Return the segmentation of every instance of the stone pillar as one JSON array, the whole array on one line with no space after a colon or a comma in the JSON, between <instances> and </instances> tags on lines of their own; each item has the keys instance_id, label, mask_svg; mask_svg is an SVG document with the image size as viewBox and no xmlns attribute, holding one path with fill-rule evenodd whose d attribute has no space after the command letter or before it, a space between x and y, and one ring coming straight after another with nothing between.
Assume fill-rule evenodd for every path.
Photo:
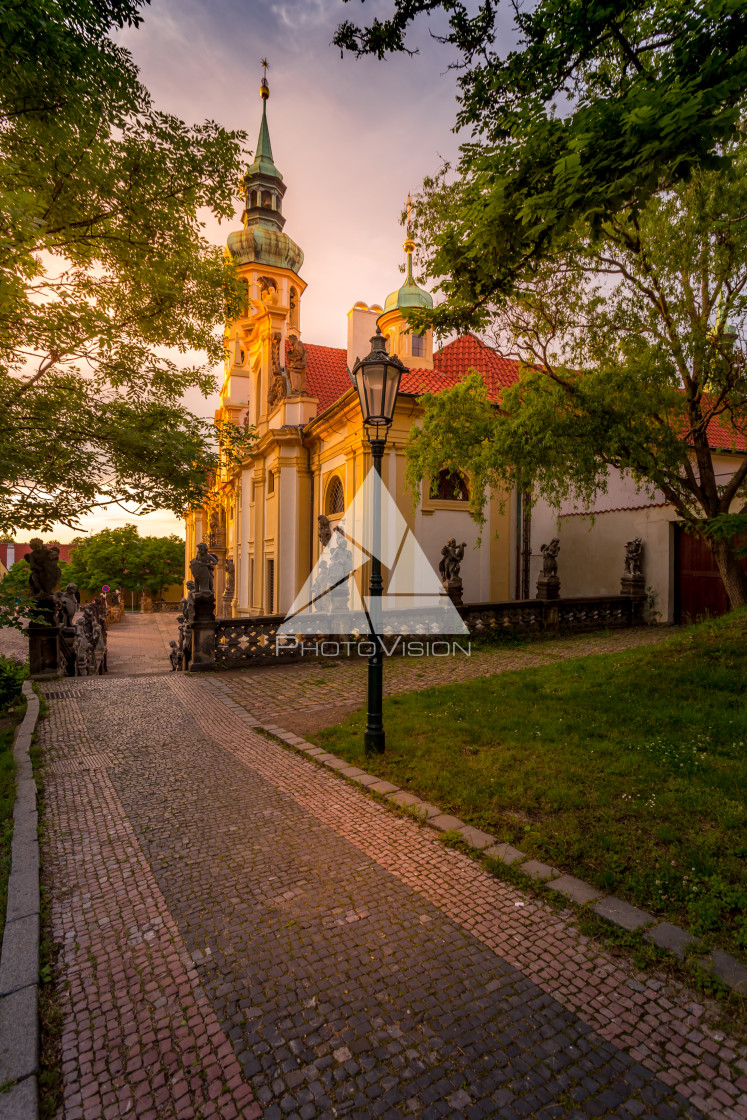
<instances>
[{"instance_id":1,"label":"stone pillar","mask_svg":"<svg viewBox=\"0 0 747 1120\"><path fill-rule=\"evenodd\" d=\"M55 601L51 599L37 599L36 606L38 620L29 624L27 631L29 642L30 677L35 680L56 679L64 675L59 640L60 627L55 621Z\"/></svg>"},{"instance_id":2,"label":"stone pillar","mask_svg":"<svg viewBox=\"0 0 747 1120\"><path fill-rule=\"evenodd\" d=\"M196 591L194 595L194 618L191 625L191 658L189 666L189 672L199 672L211 670L215 663L215 632L216 628L215 597L213 591Z\"/></svg>"},{"instance_id":3,"label":"stone pillar","mask_svg":"<svg viewBox=\"0 0 747 1120\"><path fill-rule=\"evenodd\" d=\"M442 583L453 605L458 607L463 605L463 584L460 576L456 576Z\"/></svg>"},{"instance_id":4,"label":"stone pillar","mask_svg":"<svg viewBox=\"0 0 747 1120\"><path fill-rule=\"evenodd\" d=\"M560 581L557 575L546 576L540 575L537 584L537 599L546 600L555 600L559 598L560 592Z\"/></svg>"}]
</instances>

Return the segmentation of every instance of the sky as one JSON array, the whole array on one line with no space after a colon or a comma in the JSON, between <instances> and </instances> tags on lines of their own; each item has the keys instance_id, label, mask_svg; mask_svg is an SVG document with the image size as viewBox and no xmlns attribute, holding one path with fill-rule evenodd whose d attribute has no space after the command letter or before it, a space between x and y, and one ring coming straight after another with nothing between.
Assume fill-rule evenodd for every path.
<instances>
[{"instance_id":1,"label":"sky","mask_svg":"<svg viewBox=\"0 0 747 1120\"><path fill-rule=\"evenodd\" d=\"M127 29L116 37L130 52L157 107L193 124L210 118L231 129L245 129L249 149L254 150L261 117L261 57L268 57L270 94L268 117L274 158L288 188L283 203L287 232L305 252L301 275L308 285L301 304L301 329L304 342L345 347L348 311L357 300L380 303L403 282L398 268L403 261L401 215L409 190L417 191L424 177L436 171L444 158L453 161L464 138L454 135L457 84L449 47L439 44L429 32L440 30L437 17L415 25L407 42L420 53L381 60L344 56L331 43L337 25L346 18L360 23L392 12L393 0L368 0L364 3L329 0L151 0L139 30ZM183 523L166 510L140 518L114 506L80 520L85 532L136 522L142 535L183 534ZM204 233L214 244L224 244L229 231L240 228L241 204L237 198L235 220L222 223L208 219ZM218 402L218 369L215 395L207 401L196 394L187 400L198 414L211 417ZM59 525L53 535L65 542L76 534ZM510 46L511 22L506 4L505 47Z\"/></svg>"}]
</instances>

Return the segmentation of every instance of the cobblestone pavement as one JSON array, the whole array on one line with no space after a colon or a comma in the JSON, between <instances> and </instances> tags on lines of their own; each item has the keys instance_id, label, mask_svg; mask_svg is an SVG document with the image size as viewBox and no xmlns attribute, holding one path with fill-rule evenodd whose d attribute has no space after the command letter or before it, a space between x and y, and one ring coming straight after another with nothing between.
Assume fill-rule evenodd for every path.
<instances>
[{"instance_id":1,"label":"cobblestone pavement","mask_svg":"<svg viewBox=\"0 0 747 1120\"><path fill-rule=\"evenodd\" d=\"M303 726L305 715L330 708L357 707L366 704L367 662L360 660L313 659L280 666L265 666L222 674L217 678L222 692L244 706L263 722L276 722L283 726ZM581 634L520 645L481 649L473 648L470 657L460 653L447 657L433 656L422 658L394 656L386 660L384 686L386 695L444 685L510 670L550 664L569 658L620 651L658 643L672 635L672 630L665 628L642 628L601 633Z\"/></svg>"},{"instance_id":2,"label":"cobblestone pavement","mask_svg":"<svg viewBox=\"0 0 747 1120\"><path fill-rule=\"evenodd\" d=\"M133 612L124 614L123 619L108 628L108 646L107 657L108 673L115 676L150 674L172 671L169 660L169 641L177 638L176 616L172 614L149 614Z\"/></svg>"},{"instance_id":3,"label":"cobblestone pavement","mask_svg":"<svg viewBox=\"0 0 747 1120\"><path fill-rule=\"evenodd\" d=\"M46 687L51 715L40 727L45 763L46 872L54 939L61 947L64 1029L65 1120L88 1117L264 1116L265 1120L369 1117L536 1117L747 1118L747 1054L713 1029L712 1011L689 993L614 960L577 932L570 918L495 878L464 854L443 847L433 831L395 813L337 775L258 733L256 718L226 693L225 680L171 676L64 681Z\"/></svg>"}]
</instances>

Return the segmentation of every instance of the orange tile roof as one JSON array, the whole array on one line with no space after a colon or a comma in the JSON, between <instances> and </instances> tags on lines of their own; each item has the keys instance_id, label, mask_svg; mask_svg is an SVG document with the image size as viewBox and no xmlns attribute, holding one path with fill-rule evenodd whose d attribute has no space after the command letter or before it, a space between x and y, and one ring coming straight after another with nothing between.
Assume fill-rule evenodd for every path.
<instances>
[{"instance_id":1,"label":"orange tile roof","mask_svg":"<svg viewBox=\"0 0 747 1120\"><path fill-rule=\"evenodd\" d=\"M740 432L732 426L726 414L722 414L712 418L708 425L708 436L709 446L713 449L717 449L742 452L747 451L747 439L744 433ZM707 398L703 403L707 407L708 403Z\"/></svg>"},{"instance_id":2,"label":"orange tile roof","mask_svg":"<svg viewBox=\"0 0 747 1120\"><path fill-rule=\"evenodd\" d=\"M402 374L400 393L417 396L427 392L436 393L457 383L472 369L482 374L492 400L498 398L501 390L512 386L519 377L519 363L503 357L472 334L468 333L457 338L434 353L434 369L408 369ZM308 359L306 374L308 392L319 399L319 413L324 411L342 397L351 386L347 371L347 350L312 344L306 344ZM709 441L712 448L745 452L747 448L747 437L732 427L727 416L723 415L712 420L709 426Z\"/></svg>"},{"instance_id":3,"label":"orange tile roof","mask_svg":"<svg viewBox=\"0 0 747 1120\"><path fill-rule=\"evenodd\" d=\"M319 413L324 411L352 387L347 372L347 350L312 344L305 344L307 356L306 381L307 391L311 395L319 398Z\"/></svg>"},{"instance_id":4,"label":"orange tile roof","mask_svg":"<svg viewBox=\"0 0 747 1120\"><path fill-rule=\"evenodd\" d=\"M499 396L499 388L507 388L515 383L519 375L519 363L503 357L472 334L468 333L457 338L434 353L434 368L440 374L449 378L452 383L457 383L471 368L482 373L491 397Z\"/></svg>"},{"instance_id":5,"label":"orange tile roof","mask_svg":"<svg viewBox=\"0 0 747 1120\"><path fill-rule=\"evenodd\" d=\"M436 392L454 385L473 368L483 374L491 397L497 397L500 388L506 388L518 379L518 363L505 359L469 333L449 343L434 354L434 370L412 369L403 373L400 392L410 395L420 395L426 392ZM336 402L352 386L347 373L347 350L318 345L305 343L307 355L306 384L310 394L319 398L320 413Z\"/></svg>"}]
</instances>

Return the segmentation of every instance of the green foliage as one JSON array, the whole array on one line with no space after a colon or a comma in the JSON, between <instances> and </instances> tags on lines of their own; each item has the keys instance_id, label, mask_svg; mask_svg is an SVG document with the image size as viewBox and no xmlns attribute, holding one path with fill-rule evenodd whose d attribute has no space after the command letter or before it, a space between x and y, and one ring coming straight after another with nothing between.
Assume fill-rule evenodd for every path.
<instances>
[{"instance_id":1,"label":"green foliage","mask_svg":"<svg viewBox=\"0 0 747 1120\"><path fill-rule=\"evenodd\" d=\"M174 535L167 537L140 537L137 527L129 523L121 528L104 530L87 538L78 539L70 560L64 567L63 582L76 582L80 588L97 594L104 585L135 591L146 589L157 597L168 584L181 583L184 577L185 555L184 541Z\"/></svg>"},{"instance_id":2,"label":"green foliage","mask_svg":"<svg viewBox=\"0 0 747 1120\"><path fill-rule=\"evenodd\" d=\"M12 603L30 599L30 587L29 583L30 569L29 565L25 560L21 559L14 562L7 574L0 583L0 592L3 602Z\"/></svg>"},{"instance_id":3,"label":"green foliage","mask_svg":"<svg viewBox=\"0 0 747 1120\"><path fill-rule=\"evenodd\" d=\"M20 696L23 681L27 678L29 670L25 662L21 662L17 659L0 654L0 711L3 711Z\"/></svg>"},{"instance_id":4,"label":"green foliage","mask_svg":"<svg viewBox=\"0 0 747 1120\"><path fill-rule=\"evenodd\" d=\"M387 753L363 759L364 711L311 737L320 745L515 846L527 854L711 938L713 943L744 955L747 948L747 891L744 884L744 859L747 854L747 718L743 684L747 670L747 611L743 609L716 621L694 626L650 648L570 660L544 642L537 658L555 658L557 662L442 687L402 693L384 701Z\"/></svg>"},{"instance_id":5,"label":"green foliage","mask_svg":"<svg viewBox=\"0 0 747 1120\"><path fill-rule=\"evenodd\" d=\"M520 48L502 58L495 0L472 5L460 0L395 0L392 17L361 28L347 21L339 27L334 41L344 50L378 56L407 49L406 32L413 19L440 9L449 21L443 40L460 55L458 126L471 130L454 177L447 166L417 201L417 229L424 248L428 275L438 279L447 301L427 317L444 330L489 323L493 300L511 292L527 265L552 257L569 228L579 228L583 238L597 236L603 222L621 213L633 216L655 192L687 177L695 166L714 166L722 160L721 148L736 134L747 81L747 12L741 0L617 0L541 0L530 7L514 6Z\"/></svg>"},{"instance_id":6,"label":"green foliage","mask_svg":"<svg viewBox=\"0 0 747 1120\"><path fill-rule=\"evenodd\" d=\"M489 400L477 374L437 396L426 396L424 426L413 434L408 456L411 486L446 465L470 472L472 512L481 517L486 487L514 485L517 476L556 506L573 497L586 508L607 485L610 470L628 474L648 492L663 494L683 520L714 543L714 552L733 604L747 602L747 584L729 538L744 524L729 509L744 493L747 459L736 460L732 477L719 477L713 449L736 450L747 438L747 366L743 333L747 308L747 143L732 146L730 166L716 171L695 170L687 181L650 199L634 218L619 217L603 222L596 241L583 240L578 229L570 231L552 262L529 266L517 282L512 296L493 308L494 333L503 351L515 354L523 365L519 382L503 394L499 409Z\"/></svg>"},{"instance_id":7,"label":"green foliage","mask_svg":"<svg viewBox=\"0 0 747 1120\"><path fill-rule=\"evenodd\" d=\"M47 529L54 520L73 526L81 513L112 501L128 503L142 512L165 507L177 512L200 500L219 455L213 423L197 419L182 404L183 391L195 386L206 396L215 388L211 367L224 359L223 340L214 327L239 308L241 293L234 265L202 236L201 214L206 208L221 219L233 213L235 185L240 179L243 133L226 131L211 121L191 126L154 108L128 53L107 37L114 28L140 23L139 4L124 0L65 0L10 0L4 5L0 41L0 271L0 435L4 449L0 478L0 531ZM225 454L250 442L253 435L228 426L222 434ZM193 350L205 360L186 366L183 357Z\"/></svg>"}]
</instances>

